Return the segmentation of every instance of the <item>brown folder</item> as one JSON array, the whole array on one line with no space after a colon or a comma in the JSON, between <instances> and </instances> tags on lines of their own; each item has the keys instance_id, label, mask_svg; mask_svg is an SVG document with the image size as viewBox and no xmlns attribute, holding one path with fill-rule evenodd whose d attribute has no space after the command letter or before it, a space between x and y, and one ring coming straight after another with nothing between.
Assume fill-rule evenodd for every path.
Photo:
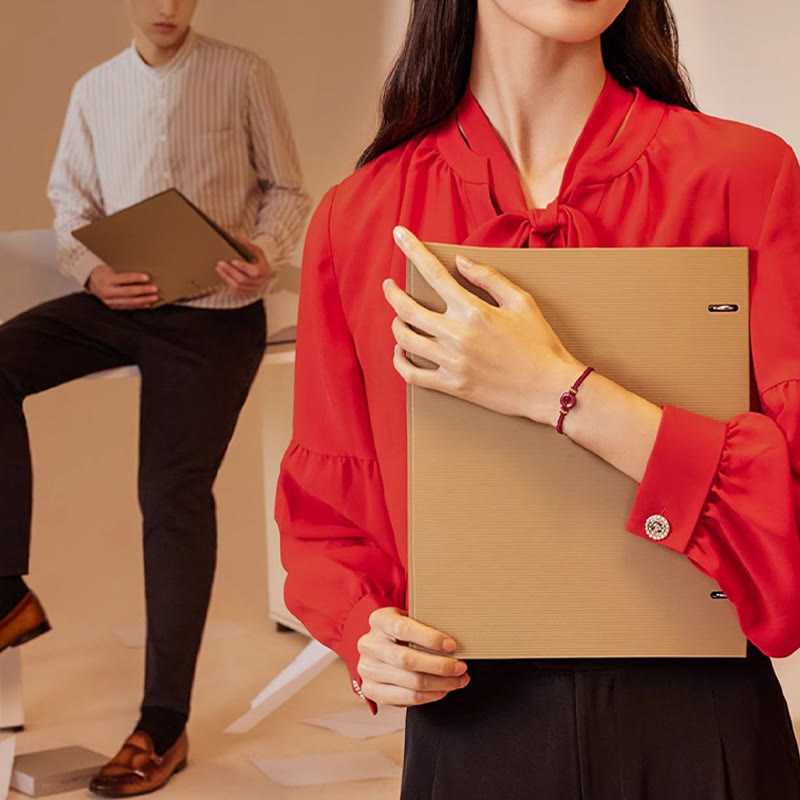
<instances>
[{"instance_id":1,"label":"brown folder","mask_svg":"<svg viewBox=\"0 0 800 800\"><path fill-rule=\"evenodd\" d=\"M462 658L743 657L746 644L730 601L711 597L720 588L679 554L624 530L638 484L545 425L501 415L435 391L408 387L410 615L455 637ZM583 362L654 403L669 404L720 420L749 410L748 251L743 248L599 249L484 249L433 244L429 247L454 275L457 252L494 267L532 295L568 350ZM408 292L427 307L441 312L445 306L412 265L408 267Z\"/></svg>"},{"instance_id":2,"label":"brown folder","mask_svg":"<svg viewBox=\"0 0 800 800\"><path fill-rule=\"evenodd\" d=\"M149 274L161 293L160 305L207 294L224 283L216 272L217 261L252 260L250 254L234 239L176 189L170 189L73 232L73 236L117 272L143 272Z\"/></svg>"}]
</instances>

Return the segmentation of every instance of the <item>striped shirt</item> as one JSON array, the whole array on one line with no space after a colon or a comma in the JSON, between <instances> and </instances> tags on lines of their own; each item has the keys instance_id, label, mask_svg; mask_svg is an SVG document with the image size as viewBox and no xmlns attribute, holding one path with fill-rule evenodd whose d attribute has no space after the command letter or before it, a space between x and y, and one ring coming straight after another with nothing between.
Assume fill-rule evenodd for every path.
<instances>
[{"instance_id":1,"label":"striped shirt","mask_svg":"<svg viewBox=\"0 0 800 800\"><path fill-rule=\"evenodd\" d=\"M304 190L296 150L277 85L270 67L256 55L190 31L185 43L168 64L151 68L140 56L135 45L87 73L74 87L47 192L54 209L61 270L84 285L93 269L103 262L72 237L71 231L175 186L229 233L246 236L263 249L275 275L291 261L311 205ZM204 308L237 308L258 300L258 296L242 298L226 288L184 304Z\"/></svg>"}]
</instances>

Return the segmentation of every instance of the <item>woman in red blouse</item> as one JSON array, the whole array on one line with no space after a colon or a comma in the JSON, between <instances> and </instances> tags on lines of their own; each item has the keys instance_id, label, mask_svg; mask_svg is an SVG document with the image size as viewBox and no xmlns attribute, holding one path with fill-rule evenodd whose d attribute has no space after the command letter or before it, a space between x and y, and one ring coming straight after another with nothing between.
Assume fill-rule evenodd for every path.
<instances>
[{"instance_id":1,"label":"woman in red blouse","mask_svg":"<svg viewBox=\"0 0 800 800\"><path fill-rule=\"evenodd\" d=\"M697 113L680 72L673 20L666 0L416 0L405 46L387 85L382 126L356 173L327 193L314 216L307 239L299 327L294 438L284 460L277 501L288 605L316 636L345 659L356 691L372 703L409 706L402 797L465 800L492 797L556 800L780 800L800 797L800 761L783 697L767 657L788 655L800 646L800 538L798 528L800 445L800 166L787 143L763 131ZM453 641L406 616L406 382L417 383L538 424L557 425L560 398L585 368L563 348L532 299L485 265L460 264L463 276L495 297L494 308L459 287L416 239L502 247L745 246L751 251L751 338L755 381L753 411L722 423L670 407L661 409L594 372L586 379L563 432L640 483L627 530L678 552L717 581L734 605L750 643L747 659L461 662L451 657ZM403 291L406 253L411 255L449 305L439 316L418 307ZM414 369L405 353L420 354L441 366L432 372ZM645 522L662 516L658 532Z\"/></svg>"}]
</instances>

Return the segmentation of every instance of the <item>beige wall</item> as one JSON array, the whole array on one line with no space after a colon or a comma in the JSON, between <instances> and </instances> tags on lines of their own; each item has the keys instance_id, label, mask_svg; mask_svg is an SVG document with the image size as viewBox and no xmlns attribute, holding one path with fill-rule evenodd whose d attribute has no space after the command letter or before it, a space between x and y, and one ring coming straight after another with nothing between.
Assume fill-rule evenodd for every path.
<instances>
[{"instance_id":1,"label":"beige wall","mask_svg":"<svg viewBox=\"0 0 800 800\"><path fill-rule=\"evenodd\" d=\"M377 93L382 79L384 52L384 3L373 0L302 0L200 0L196 21L198 30L256 51L268 59L276 72L288 107L310 190L315 198L350 170L374 126ZM4 121L0 128L0 173L3 177L0 199L0 230L49 226L52 214L45 196L45 187L72 84L85 70L120 51L130 42L124 0L26 0L22 3L3 0L0 33L0 90Z\"/></svg>"},{"instance_id":2,"label":"beige wall","mask_svg":"<svg viewBox=\"0 0 800 800\"><path fill-rule=\"evenodd\" d=\"M740 120L777 132L800 151L800 104L797 93L797 77L800 73L800 4L795 0L761 0L758 4L731 2L727 0L670 0L678 20L681 39L681 52L695 84L699 103L706 113Z\"/></svg>"}]
</instances>

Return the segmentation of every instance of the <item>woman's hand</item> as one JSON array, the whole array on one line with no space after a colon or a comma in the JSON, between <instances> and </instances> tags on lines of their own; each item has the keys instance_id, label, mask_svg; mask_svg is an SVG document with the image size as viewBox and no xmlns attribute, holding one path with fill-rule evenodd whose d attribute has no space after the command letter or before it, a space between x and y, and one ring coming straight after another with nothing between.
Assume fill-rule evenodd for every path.
<instances>
[{"instance_id":1,"label":"woman's hand","mask_svg":"<svg viewBox=\"0 0 800 800\"><path fill-rule=\"evenodd\" d=\"M446 311L441 314L425 309L389 279L384 284L385 296L397 315L393 323L393 332L397 343L394 356L395 368L407 383L447 393L507 415L527 417L537 422L555 425L559 415L559 398L582 372L583 366L567 352L539 309L533 297L512 283L492 268L459 257L457 264L460 274L495 299L497 308L464 289L414 235L399 226L394 233L397 244L446 304ZM438 365L438 369L419 368L410 362L408 355L421 357Z\"/></svg>"},{"instance_id":2,"label":"woman's hand","mask_svg":"<svg viewBox=\"0 0 800 800\"><path fill-rule=\"evenodd\" d=\"M438 653L455 652L456 644L451 638L408 617L400 609L387 607L376 610L370 616L370 632L361 637L358 643L359 658L358 671L362 679L362 690L365 696L379 705L407 707L439 701L451 691L465 687L469 682L466 664L451 657L423 652L410 648L408 644L415 644Z\"/></svg>"}]
</instances>

